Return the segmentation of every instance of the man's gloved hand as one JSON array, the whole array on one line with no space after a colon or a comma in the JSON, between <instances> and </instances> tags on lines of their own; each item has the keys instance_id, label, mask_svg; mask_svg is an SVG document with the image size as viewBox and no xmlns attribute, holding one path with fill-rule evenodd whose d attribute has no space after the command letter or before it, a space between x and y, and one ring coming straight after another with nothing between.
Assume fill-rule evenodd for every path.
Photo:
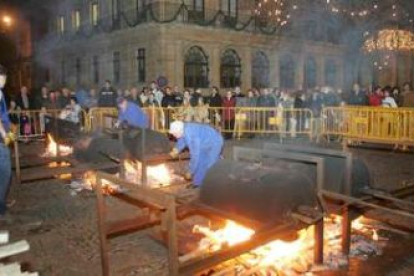
<instances>
[{"instance_id":1,"label":"man's gloved hand","mask_svg":"<svg viewBox=\"0 0 414 276\"><path fill-rule=\"evenodd\" d=\"M8 133L7 134L4 140L6 146L8 146L15 141L16 137L15 137L14 133L10 132Z\"/></svg>"},{"instance_id":2,"label":"man's gloved hand","mask_svg":"<svg viewBox=\"0 0 414 276\"><path fill-rule=\"evenodd\" d=\"M178 158L179 152L176 148L173 148L173 149L169 154L171 158L176 159Z\"/></svg>"},{"instance_id":3,"label":"man's gloved hand","mask_svg":"<svg viewBox=\"0 0 414 276\"><path fill-rule=\"evenodd\" d=\"M184 179L188 181L191 181L192 180L192 176L190 172L186 172L184 176Z\"/></svg>"}]
</instances>

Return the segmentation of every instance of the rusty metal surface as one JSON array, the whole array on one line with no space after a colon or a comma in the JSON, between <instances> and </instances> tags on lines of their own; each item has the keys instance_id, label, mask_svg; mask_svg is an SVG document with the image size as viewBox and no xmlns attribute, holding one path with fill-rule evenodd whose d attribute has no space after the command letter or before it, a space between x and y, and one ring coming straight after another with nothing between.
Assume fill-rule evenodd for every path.
<instances>
[{"instance_id":1,"label":"rusty metal surface","mask_svg":"<svg viewBox=\"0 0 414 276\"><path fill-rule=\"evenodd\" d=\"M268 167L257 164L227 160L220 160L210 169L200 190L200 201L216 209L225 211L254 220L261 221L265 223L283 221L288 218L290 213L294 211L301 206L309 206L315 209L318 205L316 196L312 182L291 164L291 168Z\"/></svg>"}]
</instances>

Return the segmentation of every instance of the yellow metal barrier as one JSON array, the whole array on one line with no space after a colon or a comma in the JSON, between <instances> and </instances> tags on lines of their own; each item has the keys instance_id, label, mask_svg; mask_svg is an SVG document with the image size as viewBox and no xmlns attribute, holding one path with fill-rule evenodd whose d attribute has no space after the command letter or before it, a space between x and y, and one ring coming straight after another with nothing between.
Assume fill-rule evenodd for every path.
<instances>
[{"instance_id":1,"label":"yellow metal barrier","mask_svg":"<svg viewBox=\"0 0 414 276\"><path fill-rule=\"evenodd\" d=\"M40 110L20 110L10 111L9 114L13 128L15 128L17 137L20 140L27 140L32 139L44 137L46 121L45 119L47 115L56 118L61 118L65 117L65 110L59 110L55 109L51 110L42 109ZM81 125L83 127L87 126L88 117L85 111L81 110L79 114L76 117Z\"/></svg>"},{"instance_id":2,"label":"yellow metal barrier","mask_svg":"<svg viewBox=\"0 0 414 276\"><path fill-rule=\"evenodd\" d=\"M207 106L201 107L181 106L183 107L165 108L153 107L143 108L144 112L148 115L150 122L150 128L162 132L168 132L169 127L171 122L178 119L188 122L196 122L209 124L228 136L235 136L240 138L244 135L254 135L277 134L281 137L289 137L306 136L312 139L313 133L313 115L310 109L259 108L238 107L232 108L212 108ZM111 127L113 123L111 116L116 116L118 111L114 108L96 108L90 110L88 122L90 122L89 129L92 130L104 127Z\"/></svg>"},{"instance_id":3,"label":"yellow metal barrier","mask_svg":"<svg viewBox=\"0 0 414 276\"><path fill-rule=\"evenodd\" d=\"M323 126L322 134L328 136L337 136L344 138L350 142L368 142L390 144L401 145L405 146L414 144L414 110L407 108L357 107L329 107L322 110Z\"/></svg>"}]
</instances>

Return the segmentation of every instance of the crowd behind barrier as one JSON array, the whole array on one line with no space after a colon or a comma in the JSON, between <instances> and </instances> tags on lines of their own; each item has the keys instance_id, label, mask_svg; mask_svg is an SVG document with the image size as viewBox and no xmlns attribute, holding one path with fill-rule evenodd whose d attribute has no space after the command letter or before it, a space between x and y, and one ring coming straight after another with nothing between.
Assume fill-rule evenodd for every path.
<instances>
[{"instance_id":1,"label":"crowd behind barrier","mask_svg":"<svg viewBox=\"0 0 414 276\"><path fill-rule=\"evenodd\" d=\"M221 131L226 139L236 138L269 137L289 138L302 137L318 140L322 138L344 140L367 141L409 145L413 139L413 113L409 107L414 107L414 94L409 84L404 85L404 90L400 93L399 89L387 87L365 90L355 83L351 92L347 93L328 87L316 88L308 91L277 89L250 89L244 95L239 87L226 90L223 97L217 87L212 87L207 94L199 89L181 91L178 86L161 88L154 82L140 91L134 87L128 90L115 90L107 80L105 84L100 90L93 89L89 90L79 89L74 93L67 88L51 91L46 87L41 88L40 97L33 100L27 88L23 87L15 99L10 102L10 116L20 139L29 139L43 137L45 130L45 117L50 116L79 123L85 131L94 131L104 127L113 127L118 115L117 98L122 97L142 108L149 118L149 125L152 129L163 132L167 132L172 121L179 120L209 124Z\"/></svg>"}]
</instances>

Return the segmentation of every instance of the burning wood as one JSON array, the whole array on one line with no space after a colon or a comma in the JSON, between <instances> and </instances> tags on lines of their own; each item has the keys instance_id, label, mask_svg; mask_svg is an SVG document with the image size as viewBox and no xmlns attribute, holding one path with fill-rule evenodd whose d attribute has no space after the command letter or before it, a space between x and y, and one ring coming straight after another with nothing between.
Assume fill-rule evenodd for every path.
<instances>
[{"instance_id":1,"label":"burning wood","mask_svg":"<svg viewBox=\"0 0 414 276\"><path fill-rule=\"evenodd\" d=\"M293 241L288 241L276 240L214 268L215 275L281 275L279 274L297 275L308 272L330 269L337 269L347 265L348 261L347 257L342 255L341 250L341 222L342 218L339 216L331 216L325 219L324 246L324 258L325 262L323 266L317 266L313 264L313 248L315 243L313 238L314 226L311 226L298 232L298 238ZM197 250L181 257L179 261L185 261L189 259L206 255L232 245L246 241L253 237L254 230L246 228L232 221L228 221L223 229L214 230L206 226L194 225L193 232L205 236L200 241ZM351 256L360 256L364 257L372 255L380 255L382 245L377 240L381 240L376 229L369 228L364 225L361 218L353 222L353 230L359 232L353 236L351 248ZM357 234L360 232L365 234Z\"/></svg>"},{"instance_id":2,"label":"burning wood","mask_svg":"<svg viewBox=\"0 0 414 276\"><path fill-rule=\"evenodd\" d=\"M40 157L56 157L58 154L58 150L60 155L61 156L67 156L71 154L72 154L73 150L72 147L62 145L58 145L50 134L47 135L47 140L48 140L46 149L44 153L40 155L42 156Z\"/></svg>"},{"instance_id":3,"label":"burning wood","mask_svg":"<svg viewBox=\"0 0 414 276\"><path fill-rule=\"evenodd\" d=\"M148 179L147 183L149 188L157 188L170 185L175 182L182 180L179 176L173 174L172 169L168 168L166 164L159 164L161 165L147 167L147 175ZM127 181L141 185L141 163L137 161L128 160L124 161L125 177Z\"/></svg>"},{"instance_id":4,"label":"burning wood","mask_svg":"<svg viewBox=\"0 0 414 276\"><path fill-rule=\"evenodd\" d=\"M75 192L79 192L83 190L87 190L92 191L95 187L97 183L96 178L96 173L92 171L89 171L85 173L84 174L81 179L75 180L74 179L70 185L70 186ZM106 180L102 180L102 187L103 193L107 195L112 194L122 193L123 192L122 188L118 185L116 185Z\"/></svg>"}]
</instances>

